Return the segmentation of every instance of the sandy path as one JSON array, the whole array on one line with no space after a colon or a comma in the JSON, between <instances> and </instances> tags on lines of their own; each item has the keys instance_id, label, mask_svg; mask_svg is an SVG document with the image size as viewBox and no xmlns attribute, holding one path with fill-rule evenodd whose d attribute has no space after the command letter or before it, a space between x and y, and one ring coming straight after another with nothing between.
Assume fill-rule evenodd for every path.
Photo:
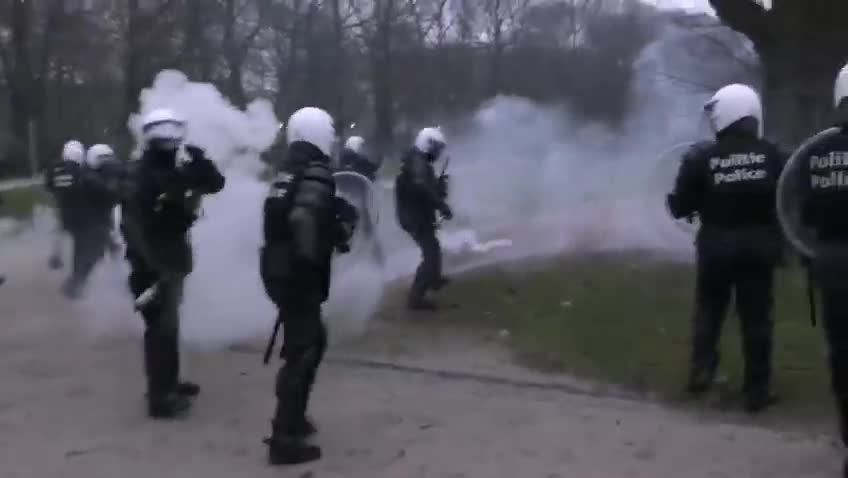
<instances>
[{"instance_id":1,"label":"sandy path","mask_svg":"<svg viewBox=\"0 0 848 478\"><path fill-rule=\"evenodd\" d=\"M644 403L387 370L364 368L333 360L321 370L312 412L319 422L326 458L316 465L287 470L266 468L261 438L268 432L274 367L260 367L260 355L240 348L188 352L191 375L206 387L190 418L178 423L153 423L143 416L140 345L136 337L93 338L79 332L78 318L54 291L58 281L21 280L0 288L0 314L3 324L0 351L0 477L66 478L159 477L384 477L573 477L577 478L672 477L836 477L841 453L832 446L832 437L778 432L697 418ZM424 345L402 335L403 324L391 324L399 341L374 347L372 355L380 359L407 360L435 368L454 366L480 373L518 374L488 341L466 343L436 331ZM369 356L367 340L336 348L335 356Z\"/></svg>"},{"instance_id":2,"label":"sandy path","mask_svg":"<svg viewBox=\"0 0 848 478\"><path fill-rule=\"evenodd\" d=\"M136 322L111 335L96 337L83 332L81 309L65 302L57 292L63 273L51 274L44 265L48 241L42 237L0 250L4 270L15 273L0 293L0 478L85 478L280 477L349 477L610 478L837 477L842 452L833 445L832 435L788 433L715 421L715 417L695 417L642 402L593 396L591 387L566 378L556 379L518 369L492 336L429 326L426 321L381 323L371 336L333 348L333 357L320 372L312 412L318 421L326 458L316 465L287 470L266 468L261 438L268 433L275 367L261 367L261 340L247 346L187 351L190 375L205 387L193 415L181 423L155 423L144 418L140 344ZM400 363L419 369L459 371L562 385L559 390L542 390L446 376L350 365L348 358ZM256 331L268 331L267 318L258 318ZM121 323L138 320L126 315L109 318Z\"/></svg>"}]
</instances>

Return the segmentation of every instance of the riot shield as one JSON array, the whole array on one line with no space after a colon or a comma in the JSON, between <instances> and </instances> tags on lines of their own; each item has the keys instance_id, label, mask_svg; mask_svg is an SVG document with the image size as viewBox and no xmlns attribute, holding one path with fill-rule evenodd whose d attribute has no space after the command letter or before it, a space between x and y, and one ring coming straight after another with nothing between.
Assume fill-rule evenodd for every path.
<instances>
[{"instance_id":1,"label":"riot shield","mask_svg":"<svg viewBox=\"0 0 848 478\"><path fill-rule=\"evenodd\" d=\"M690 218L677 219L672 216L667 203L665 194L672 190L683 158L688 151L697 144L694 142L684 142L675 145L662 152L658 157L655 164L654 177L654 183L660 186L662 193L659 197L662 204L657 206L666 210L669 218L675 225L679 229L687 234L695 236L700 226L700 222L697 216Z\"/></svg>"},{"instance_id":2,"label":"riot shield","mask_svg":"<svg viewBox=\"0 0 848 478\"><path fill-rule=\"evenodd\" d=\"M347 201L356 208L359 215L359 220L353 240L352 248L356 248L359 243L364 242L373 243L377 242L376 233L376 228L379 218L378 209L375 204L373 183L364 175L351 171L340 171L333 174L336 184L336 194Z\"/></svg>"},{"instance_id":3,"label":"riot shield","mask_svg":"<svg viewBox=\"0 0 848 478\"><path fill-rule=\"evenodd\" d=\"M802 210L806 199L805 192L809 190L809 175L805 166L809 158L809 154L812 149L823 142L842 133L842 129L834 127L825 130L815 135L803 143L791 156L787 162L780 176L777 187L777 213L780 225L786 238L799 253L809 258L814 258L821 249L820 245L813 230L803 225Z\"/></svg>"}]
</instances>

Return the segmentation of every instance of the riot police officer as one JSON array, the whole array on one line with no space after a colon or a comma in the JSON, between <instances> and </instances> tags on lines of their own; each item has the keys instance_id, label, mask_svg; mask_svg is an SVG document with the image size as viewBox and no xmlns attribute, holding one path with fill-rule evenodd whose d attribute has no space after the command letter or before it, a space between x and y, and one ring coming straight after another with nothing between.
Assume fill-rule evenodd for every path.
<instances>
[{"instance_id":1,"label":"riot police officer","mask_svg":"<svg viewBox=\"0 0 848 478\"><path fill-rule=\"evenodd\" d=\"M97 263L111 245L111 235L113 227L113 211L118 202L120 190L120 186L105 176L102 165L115 160L114 150L106 144L95 144L87 151L84 163L78 171L74 195L78 212L72 229L73 243L73 264L71 273L63 288L64 293L69 297L74 299L79 297L88 278Z\"/></svg>"},{"instance_id":2,"label":"riot police officer","mask_svg":"<svg viewBox=\"0 0 848 478\"><path fill-rule=\"evenodd\" d=\"M382 266L385 262L385 254L381 243L377 235L376 220L371 215L377 211L370 211L370 207L380 208L378 204L370 204L375 194L373 183L376 179L376 174L380 167L379 163L371 160L367 155L365 149L365 140L358 136L351 136L346 142L339 156L338 166L339 172L352 172L363 176L367 181L347 177L343 180L337 179L337 186L362 201L363 209L369 212L360 216L358 225L363 235L371 244L372 255L375 261Z\"/></svg>"},{"instance_id":3,"label":"riot police officer","mask_svg":"<svg viewBox=\"0 0 848 478\"><path fill-rule=\"evenodd\" d=\"M136 307L145 320L144 353L147 388L148 414L154 418L174 418L186 412L191 404L190 398L200 393L197 384L180 381L179 332L179 310L185 277L192 271L193 263L189 232L197 218L202 196L219 192L224 186L226 180L202 149L184 143L185 122L171 110L159 108L144 117L142 127L144 146L140 159L133 161L127 182L130 188L122 204L122 229L127 247L126 256L130 266L129 287L136 300Z\"/></svg>"},{"instance_id":4,"label":"riot police officer","mask_svg":"<svg viewBox=\"0 0 848 478\"><path fill-rule=\"evenodd\" d=\"M415 310L436 310L436 304L427 297L428 292L438 290L445 286L449 280L442 274L442 261L441 246L436 234L437 226L437 213L447 220L452 219L452 212L447 202L447 186L445 177L437 177L433 165L440 157L446 145L445 137L439 128L424 128L418 133L414 145L403 158L401 171L395 181L396 215L401 228L411 236L421 251L422 261L417 270L408 297L408 308Z\"/></svg>"},{"instance_id":5,"label":"riot police officer","mask_svg":"<svg viewBox=\"0 0 848 478\"><path fill-rule=\"evenodd\" d=\"M801 176L799 180L802 197L801 218L803 225L811 229L820 248L810 262L814 278L820 292L824 328L829 351L828 355L831 375L831 384L839 414L841 435L844 446L848 446L848 306L845 302L848 285L845 280L848 271L848 222L845 218L845 209L848 204L848 113L848 65L838 75L835 83L834 94L835 113L834 124L840 131L811 145L805 157L799 158ZM844 476L848 477L848 461L845 462Z\"/></svg>"},{"instance_id":6,"label":"riot police officer","mask_svg":"<svg viewBox=\"0 0 848 478\"><path fill-rule=\"evenodd\" d=\"M55 232L52 252L48 260L49 267L56 270L63 266L62 252L63 244L66 232L71 235L80 217L78 202L78 195L75 194L79 171L85 158L85 149L82 143L76 140L70 140L63 145L61 160L46 170L45 184L47 189L53 197L57 213L57 228Z\"/></svg>"},{"instance_id":7,"label":"riot police officer","mask_svg":"<svg viewBox=\"0 0 848 478\"><path fill-rule=\"evenodd\" d=\"M698 215L702 224L697 237L697 270L693 341L688 388L692 395L701 395L709 389L714 379L719 360L717 347L723 322L732 292L736 294L736 307L741 323L745 364L743 391L746 411L753 413L762 410L774 402L770 389L772 341L773 273L782 253L782 240L775 212L776 184L786 158L774 144L762 139L762 110L759 95L747 86L735 84L720 89L705 106L705 113L715 134L715 140L695 145L683 159L673 192L668 196L667 205L672 215L678 219Z\"/></svg>"},{"instance_id":8,"label":"riot police officer","mask_svg":"<svg viewBox=\"0 0 848 478\"><path fill-rule=\"evenodd\" d=\"M269 448L269 462L274 465L303 463L320 459L321 449L304 441L316 430L306 415L310 393L327 345L327 332L321 317L321 305L328 298L331 262L334 249L346 253L356 222L356 209L336 195L330 156L335 140L334 120L323 110L308 106L295 112L288 121L286 133L288 148L285 159L281 162L264 204L264 243L260 259L260 272L266 292L279 310L278 320L285 332L281 355L286 361L277 374L276 387L277 406L272 422L272 436L265 441Z\"/></svg>"},{"instance_id":9,"label":"riot police officer","mask_svg":"<svg viewBox=\"0 0 848 478\"><path fill-rule=\"evenodd\" d=\"M376 174L380 166L378 162L372 160L366 155L365 148L365 139L359 136L351 136L346 142L339 156L339 169L343 171L351 171L356 172L364 176L373 182L376 178Z\"/></svg>"}]
</instances>

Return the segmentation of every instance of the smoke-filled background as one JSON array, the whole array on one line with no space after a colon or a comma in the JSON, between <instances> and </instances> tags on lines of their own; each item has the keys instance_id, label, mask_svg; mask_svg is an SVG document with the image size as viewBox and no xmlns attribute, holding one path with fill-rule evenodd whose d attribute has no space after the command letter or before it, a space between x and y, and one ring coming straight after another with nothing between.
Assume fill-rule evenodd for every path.
<instances>
[{"instance_id":1,"label":"smoke-filled background","mask_svg":"<svg viewBox=\"0 0 848 478\"><path fill-rule=\"evenodd\" d=\"M379 233L389 259L382 269L365 255L342 256L335 264L335 282L326 312L336 338L360 332L379 305L385 284L412 274L418 260L411 243L395 226L390 183L397 161L420 127L440 124L448 136L454 220L441 231L451 269L462 270L487 263L592 250L646 250L684 261L690 257L692 236L668 220L662 205L676 168L680 149L664 155L671 147L706 137L700 106L713 90L735 80L763 87L772 106L795 96L759 83L761 42L721 25L741 15L729 2L712 1L719 17L659 9L654 1L420 1L304 2L228 0L202 3L165 1L70 5L66 2L0 2L0 50L48 58L42 63L5 60L0 90L12 99L0 107L0 163L9 175L37 171L54 160L67 138L114 144L124 157L137 153L137 116L162 105L173 108L188 119L190 141L204 148L227 175L227 188L204 202L204 215L192 233L197 265L187 285L183 334L191 343L216 346L263 336L272 325L275 313L260 285L257 263L261 202L267 189L260 177L281 155L274 143L280 124L296 109L309 104L324 107L336 117L340 133L366 136L371 154L384 160L384 178L375 189L380 215ZM86 299L79 305L86 324L96 333L137 327L125 286L125 264L112 259L97 270ZM28 255L35 264L45 256L51 227L47 218L16 240L5 239L0 259ZM784 122L771 131L789 142L805 127Z\"/></svg>"}]
</instances>

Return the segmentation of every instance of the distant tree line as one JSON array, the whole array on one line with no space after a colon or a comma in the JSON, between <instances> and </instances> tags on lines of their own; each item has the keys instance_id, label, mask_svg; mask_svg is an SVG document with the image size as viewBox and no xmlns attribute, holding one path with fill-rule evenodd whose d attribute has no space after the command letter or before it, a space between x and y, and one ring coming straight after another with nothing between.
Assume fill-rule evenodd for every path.
<instances>
[{"instance_id":1,"label":"distant tree line","mask_svg":"<svg viewBox=\"0 0 848 478\"><path fill-rule=\"evenodd\" d=\"M213 83L239 107L259 96L270 99L281 119L305 103L325 107L344 125L355 123L379 151L392 151L415 127L438 118L462 116L496 94L513 94L548 103L565 103L584 118L618 126L627 113L635 58L655 38L657 15L654 8L629 0L0 0L0 165L7 173L26 171L30 145L41 164L54 159L66 138L110 142L126 152L130 139L126 130L127 116L138 109L138 95L161 69L180 69L193 80Z\"/></svg>"}]
</instances>

